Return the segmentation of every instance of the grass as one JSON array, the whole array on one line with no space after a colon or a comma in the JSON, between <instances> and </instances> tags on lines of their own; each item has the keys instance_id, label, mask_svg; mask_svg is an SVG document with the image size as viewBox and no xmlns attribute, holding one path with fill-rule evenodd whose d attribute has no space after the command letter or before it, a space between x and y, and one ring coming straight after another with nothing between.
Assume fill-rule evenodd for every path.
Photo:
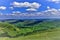
<instances>
[{"instance_id":1,"label":"grass","mask_svg":"<svg viewBox=\"0 0 60 40\"><path fill-rule=\"evenodd\" d=\"M35 33L30 35L24 36L22 36L15 38L4 37L0 37L0 40L60 40L60 26L59 28L55 28L55 29L43 32L40 33L40 32Z\"/></svg>"},{"instance_id":2,"label":"grass","mask_svg":"<svg viewBox=\"0 0 60 40\"><path fill-rule=\"evenodd\" d=\"M9 36L12 36L12 38L8 37L8 36L5 36L5 37L0 37L0 40L60 40L60 21L44 21L36 24L34 25L29 25L29 27L27 25L28 25L28 23L31 23L26 21L26 22L21 22L21 23L19 23L15 26L15 24L9 24L9 23L6 23L7 22L3 23L1 21L0 26L1 28L0 28L0 33L7 32ZM23 28L21 27L20 26L23 26ZM19 36L16 36L16 35L19 35ZM19 25L19 27L17 27ZM26 25L27 27L25 27ZM22 35L22 34L24 34ZM27 23L27 24L26 23ZM3 30L4 29L4 30ZM26 35L27 34L27 35ZM16 36L16 37L15 36ZM14 37L14 38L13 38Z\"/></svg>"},{"instance_id":3,"label":"grass","mask_svg":"<svg viewBox=\"0 0 60 40\"><path fill-rule=\"evenodd\" d=\"M7 32L9 36L11 36L14 37L18 35L25 35L36 32L36 31L44 31L44 30L52 29L58 26L60 23L58 22L55 23L55 21L52 22L47 21L39 23L32 26L25 28L25 25L24 28L22 28L21 27L19 28L12 24L10 24L5 22L5 23L0 23L0 27L3 27L5 32ZM24 23L19 23L23 25L25 24L25 22ZM22 26L18 24L19 26ZM57 23L57 24L56 23ZM59 23L59 24L58 23ZM56 25L55 24L56 24ZM59 27L60 27L60 26Z\"/></svg>"}]
</instances>

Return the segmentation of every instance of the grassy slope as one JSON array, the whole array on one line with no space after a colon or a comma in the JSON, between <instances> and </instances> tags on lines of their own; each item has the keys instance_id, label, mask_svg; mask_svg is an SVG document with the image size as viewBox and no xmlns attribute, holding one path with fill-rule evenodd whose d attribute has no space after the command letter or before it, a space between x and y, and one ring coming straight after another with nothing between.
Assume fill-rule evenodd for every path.
<instances>
[{"instance_id":1,"label":"grassy slope","mask_svg":"<svg viewBox=\"0 0 60 40\"><path fill-rule=\"evenodd\" d=\"M45 26L49 27L47 26L51 27L55 27L56 26L56 28L54 28L54 29L42 32L37 32L30 35L22 36L21 36L14 38L4 37L0 37L0 40L60 40L60 21L47 22L46 21L44 22L40 25L41 24L37 24L43 27L47 27Z\"/></svg>"},{"instance_id":2,"label":"grassy slope","mask_svg":"<svg viewBox=\"0 0 60 40\"><path fill-rule=\"evenodd\" d=\"M0 37L0 40L60 40L60 27L58 28L56 28L52 30L43 32L39 33L41 32L37 32L37 33L25 36L21 36L16 38L12 38L4 37Z\"/></svg>"}]
</instances>

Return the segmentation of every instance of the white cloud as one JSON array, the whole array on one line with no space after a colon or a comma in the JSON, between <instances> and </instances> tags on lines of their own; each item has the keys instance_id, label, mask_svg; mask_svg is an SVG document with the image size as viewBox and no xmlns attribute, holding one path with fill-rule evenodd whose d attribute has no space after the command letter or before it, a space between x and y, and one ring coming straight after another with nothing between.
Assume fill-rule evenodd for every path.
<instances>
[{"instance_id":1,"label":"white cloud","mask_svg":"<svg viewBox=\"0 0 60 40\"><path fill-rule=\"evenodd\" d=\"M48 7L47 5L47 9L50 9L49 5Z\"/></svg>"},{"instance_id":2,"label":"white cloud","mask_svg":"<svg viewBox=\"0 0 60 40\"><path fill-rule=\"evenodd\" d=\"M50 2L60 3L60 0L46 0Z\"/></svg>"},{"instance_id":3,"label":"white cloud","mask_svg":"<svg viewBox=\"0 0 60 40\"><path fill-rule=\"evenodd\" d=\"M8 7L13 10L15 8L12 7Z\"/></svg>"},{"instance_id":4,"label":"white cloud","mask_svg":"<svg viewBox=\"0 0 60 40\"><path fill-rule=\"evenodd\" d=\"M38 8L42 5L36 2L31 3L27 2L14 2L10 5L13 5L15 7L27 7L34 8Z\"/></svg>"},{"instance_id":5,"label":"white cloud","mask_svg":"<svg viewBox=\"0 0 60 40\"><path fill-rule=\"evenodd\" d=\"M3 13L0 13L0 15L3 15Z\"/></svg>"},{"instance_id":6,"label":"white cloud","mask_svg":"<svg viewBox=\"0 0 60 40\"><path fill-rule=\"evenodd\" d=\"M58 9L59 10L60 12L60 9Z\"/></svg>"},{"instance_id":7,"label":"white cloud","mask_svg":"<svg viewBox=\"0 0 60 40\"><path fill-rule=\"evenodd\" d=\"M0 6L0 10L5 10L7 8L4 6Z\"/></svg>"},{"instance_id":8,"label":"white cloud","mask_svg":"<svg viewBox=\"0 0 60 40\"><path fill-rule=\"evenodd\" d=\"M59 12L60 9L50 8L50 9L43 11L51 15L56 15L54 16L60 15L60 10Z\"/></svg>"},{"instance_id":9,"label":"white cloud","mask_svg":"<svg viewBox=\"0 0 60 40\"><path fill-rule=\"evenodd\" d=\"M51 8L51 9L46 10L48 11L59 11L57 9Z\"/></svg>"},{"instance_id":10,"label":"white cloud","mask_svg":"<svg viewBox=\"0 0 60 40\"><path fill-rule=\"evenodd\" d=\"M26 11L37 11L37 10L33 8L28 8L30 9L26 9Z\"/></svg>"},{"instance_id":11,"label":"white cloud","mask_svg":"<svg viewBox=\"0 0 60 40\"><path fill-rule=\"evenodd\" d=\"M14 11L11 13L22 13L19 11Z\"/></svg>"}]
</instances>

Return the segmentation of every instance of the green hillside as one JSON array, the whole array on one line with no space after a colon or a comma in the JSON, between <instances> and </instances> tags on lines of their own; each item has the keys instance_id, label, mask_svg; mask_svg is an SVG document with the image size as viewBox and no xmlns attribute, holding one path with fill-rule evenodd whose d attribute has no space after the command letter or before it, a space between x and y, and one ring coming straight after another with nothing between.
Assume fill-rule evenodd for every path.
<instances>
[{"instance_id":1,"label":"green hillside","mask_svg":"<svg viewBox=\"0 0 60 40\"><path fill-rule=\"evenodd\" d=\"M21 36L14 38L4 37L0 37L0 40L60 40L60 28L56 28L56 29L48 31L42 32L37 32L33 34L25 36Z\"/></svg>"},{"instance_id":2,"label":"green hillside","mask_svg":"<svg viewBox=\"0 0 60 40\"><path fill-rule=\"evenodd\" d=\"M8 21L0 22L0 39L3 40L45 40L43 39L47 40L51 40L60 39L58 38L60 34L59 30L60 32L60 21L56 20L50 21L41 21L43 22L37 21L37 23L34 19L34 21L30 21L29 19L29 21L25 20L25 21L20 22L22 21L18 22L16 22L12 24L11 25L10 21ZM13 22L12 20L11 22ZM15 19L15 21L16 21L16 20Z\"/></svg>"}]
</instances>

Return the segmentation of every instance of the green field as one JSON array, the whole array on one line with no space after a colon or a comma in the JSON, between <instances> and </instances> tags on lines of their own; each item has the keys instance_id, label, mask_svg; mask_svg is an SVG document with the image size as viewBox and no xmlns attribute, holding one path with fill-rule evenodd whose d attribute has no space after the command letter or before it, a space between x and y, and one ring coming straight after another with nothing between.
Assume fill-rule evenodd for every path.
<instances>
[{"instance_id":1,"label":"green field","mask_svg":"<svg viewBox=\"0 0 60 40\"><path fill-rule=\"evenodd\" d=\"M30 35L24 36L20 36L16 38L3 37L0 37L0 40L60 40L60 28L57 28L49 31L41 32L42 33L38 32Z\"/></svg>"},{"instance_id":2,"label":"green field","mask_svg":"<svg viewBox=\"0 0 60 40\"><path fill-rule=\"evenodd\" d=\"M0 22L0 40L60 40L60 21L53 20L55 21L45 21L38 23L32 25L32 23L36 22L35 21L31 22L33 21L28 22L30 21L25 21L12 24L8 22ZM31 25L28 25L29 24Z\"/></svg>"}]
</instances>

